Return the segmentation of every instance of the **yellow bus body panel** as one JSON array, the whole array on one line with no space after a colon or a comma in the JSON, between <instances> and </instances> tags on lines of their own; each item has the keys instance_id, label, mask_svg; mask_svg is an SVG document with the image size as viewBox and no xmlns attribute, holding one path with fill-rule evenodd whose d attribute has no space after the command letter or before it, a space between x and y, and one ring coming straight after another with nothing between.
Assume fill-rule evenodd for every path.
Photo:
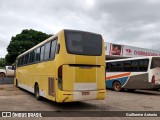
<instances>
[{"instance_id":1,"label":"yellow bus body panel","mask_svg":"<svg viewBox=\"0 0 160 120\"><path fill-rule=\"evenodd\" d=\"M86 56L70 54L67 53L64 36L64 31L62 30L57 34L58 40L58 44L60 44L60 50L59 54L55 55L55 59L53 60L45 61L30 65L23 66L21 67L17 67L16 72L16 76L15 81L17 80L19 86L33 93L34 93L34 89L35 83L38 83L40 91L42 96L50 100L52 100L58 102L67 102L78 101L94 99L104 99L106 95L105 82L105 58L104 43L102 43L102 48L103 48L101 56ZM63 76L63 84L62 86L63 90L58 89L58 69L61 65L62 66ZM49 86L49 80L53 80L54 95L50 95L49 92L50 91ZM95 66L88 68L84 68L80 66L75 66L78 65L88 65L88 64L92 65L96 65ZM88 88L90 90L87 90L87 85L89 85ZM70 64L74 64L71 67ZM90 95L85 95L85 94L89 94Z\"/></svg>"}]
</instances>

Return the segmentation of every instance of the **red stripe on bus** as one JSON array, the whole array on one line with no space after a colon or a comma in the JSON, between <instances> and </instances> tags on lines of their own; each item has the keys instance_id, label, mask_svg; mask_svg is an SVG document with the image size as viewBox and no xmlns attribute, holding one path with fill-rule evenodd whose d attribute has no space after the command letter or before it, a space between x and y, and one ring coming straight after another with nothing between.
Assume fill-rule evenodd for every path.
<instances>
[{"instance_id":1,"label":"red stripe on bus","mask_svg":"<svg viewBox=\"0 0 160 120\"><path fill-rule=\"evenodd\" d=\"M122 77L127 76L128 76L132 73L124 73L122 74L115 75L107 77L106 76L106 80L110 80L110 79Z\"/></svg>"}]
</instances>

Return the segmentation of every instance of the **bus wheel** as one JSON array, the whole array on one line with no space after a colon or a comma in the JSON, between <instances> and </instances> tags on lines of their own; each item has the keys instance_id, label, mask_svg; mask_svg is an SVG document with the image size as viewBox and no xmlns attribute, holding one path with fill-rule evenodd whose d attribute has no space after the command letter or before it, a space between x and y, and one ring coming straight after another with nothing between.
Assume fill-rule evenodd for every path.
<instances>
[{"instance_id":1,"label":"bus wheel","mask_svg":"<svg viewBox=\"0 0 160 120\"><path fill-rule=\"evenodd\" d=\"M41 98L39 91L39 87L37 83L35 86L35 95L37 100L40 100Z\"/></svg>"},{"instance_id":2,"label":"bus wheel","mask_svg":"<svg viewBox=\"0 0 160 120\"><path fill-rule=\"evenodd\" d=\"M5 77L6 76L5 73L1 72L0 75L0 77Z\"/></svg>"},{"instance_id":3,"label":"bus wheel","mask_svg":"<svg viewBox=\"0 0 160 120\"><path fill-rule=\"evenodd\" d=\"M116 91L120 92L122 90L121 85L121 83L117 81L113 83L113 87L114 91Z\"/></svg>"}]
</instances>

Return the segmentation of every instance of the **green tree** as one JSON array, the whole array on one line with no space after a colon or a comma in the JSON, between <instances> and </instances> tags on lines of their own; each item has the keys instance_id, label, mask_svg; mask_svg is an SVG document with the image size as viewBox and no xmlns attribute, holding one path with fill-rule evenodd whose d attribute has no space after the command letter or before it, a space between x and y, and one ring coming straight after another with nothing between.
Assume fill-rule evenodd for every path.
<instances>
[{"instance_id":1,"label":"green tree","mask_svg":"<svg viewBox=\"0 0 160 120\"><path fill-rule=\"evenodd\" d=\"M6 60L7 64L11 64L14 63L17 57L17 56L31 48L39 43L43 41L51 36L53 36L42 32L31 29L30 30L26 29L24 30L19 34L18 34L14 37L12 37L10 43L7 48L8 53L5 58L6 58Z\"/></svg>"},{"instance_id":2,"label":"green tree","mask_svg":"<svg viewBox=\"0 0 160 120\"><path fill-rule=\"evenodd\" d=\"M4 68L6 66L6 62L5 58L0 58L0 68Z\"/></svg>"}]
</instances>

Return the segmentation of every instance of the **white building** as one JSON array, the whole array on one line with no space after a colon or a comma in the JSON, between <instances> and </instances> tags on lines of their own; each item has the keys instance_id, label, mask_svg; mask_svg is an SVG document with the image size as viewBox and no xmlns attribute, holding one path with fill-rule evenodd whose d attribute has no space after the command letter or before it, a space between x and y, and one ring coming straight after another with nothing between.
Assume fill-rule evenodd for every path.
<instances>
[{"instance_id":1,"label":"white building","mask_svg":"<svg viewBox=\"0 0 160 120\"><path fill-rule=\"evenodd\" d=\"M114 59L118 59L131 57L135 57L148 56L160 56L160 51L153 50L142 48L135 47L131 46L123 45L116 44L105 42L105 50L106 58L107 60Z\"/></svg>"}]
</instances>

